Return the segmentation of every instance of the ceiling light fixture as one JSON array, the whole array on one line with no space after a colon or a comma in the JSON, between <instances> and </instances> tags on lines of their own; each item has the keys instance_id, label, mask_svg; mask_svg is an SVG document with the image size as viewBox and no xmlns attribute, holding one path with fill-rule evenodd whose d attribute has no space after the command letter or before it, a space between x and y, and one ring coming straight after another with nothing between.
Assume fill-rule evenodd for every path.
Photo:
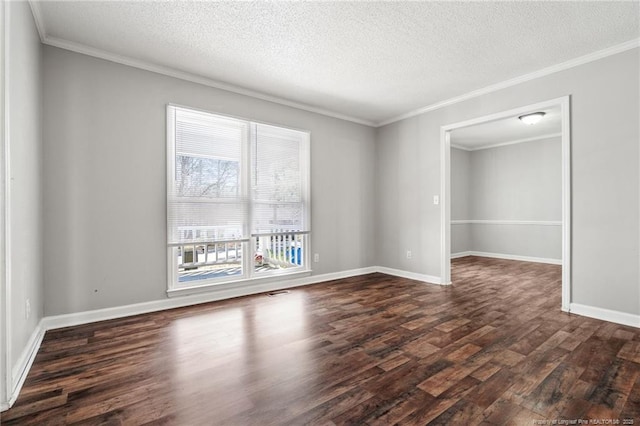
<instances>
[{"instance_id":1,"label":"ceiling light fixture","mask_svg":"<svg viewBox=\"0 0 640 426\"><path fill-rule=\"evenodd\" d=\"M527 114L520 116L519 117L519 118L522 122L526 124L531 125L538 123L545 115L545 113L543 112L536 112L528 114Z\"/></svg>"}]
</instances>

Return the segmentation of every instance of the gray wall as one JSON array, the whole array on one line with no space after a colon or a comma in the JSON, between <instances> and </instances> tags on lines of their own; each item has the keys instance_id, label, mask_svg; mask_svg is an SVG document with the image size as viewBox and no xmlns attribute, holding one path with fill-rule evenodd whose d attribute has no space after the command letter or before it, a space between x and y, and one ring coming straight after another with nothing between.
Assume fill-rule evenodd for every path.
<instances>
[{"instance_id":1,"label":"gray wall","mask_svg":"<svg viewBox=\"0 0 640 426\"><path fill-rule=\"evenodd\" d=\"M516 256L538 258L532 260L561 262L562 258L562 226L536 225L492 224L471 224L470 229L470 246L472 251L497 255Z\"/></svg>"},{"instance_id":2,"label":"gray wall","mask_svg":"<svg viewBox=\"0 0 640 426\"><path fill-rule=\"evenodd\" d=\"M472 219L494 219L544 221L558 221L562 219L562 172L561 141L560 137L480 150L471 152L471 191L470 214Z\"/></svg>"},{"instance_id":3,"label":"gray wall","mask_svg":"<svg viewBox=\"0 0 640 426\"><path fill-rule=\"evenodd\" d=\"M473 219L470 209L471 201L471 158L472 152L454 148L452 147L450 153L450 160L451 168L450 172L451 196L451 221ZM451 254L466 252L473 250L471 239L472 224L462 223L451 226Z\"/></svg>"},{"instance_id":4,"label":"gray wall","mask_svg":"<svg viewBox=\"0 0 640 426\"><path fill-rule=\"evenodd\" d=\"M41 45L28 2L11 2L8 8L10 23L8 62L9 68L7 93L9 97L8 114L10 162L10 206L9 227L11 231L10 242L10 266L11 280L9 284L11 295L11 354L14 367L43 314L43 276L42 169L42 123L41 106L42 102ZM28 298L31 304L31 314L29 319L25 319L25 302Z\"/></svg>"},{"instance_id":5,"label":"gray wall","mask_svg":"<svg viewBox=\"0 0 640 426\"><path fill-rule=\"evenodd\" d=\"M375 265L374 205L375 129L360 125L204 86L46 46L44 52L45 203L45 267L46 315L52 315L118 306L166 298L166 172L165 105L173 103L311 131L312 253L320 253L320 262L311 264L315 275Z\"/></svg>"},{"instance_id":6,"label":"gray wall","mask_svg":"<svg viewBox=\"0 0 640 426\"><path fill-rule=\"evenodd\" d=\"M412 117L380 128L378 134L378 242L389 240L389 244L379 244L378 265L440 277L440 224L439 206L432 204L432 196L440 193L440 127L469 119L571 94L572 171L572 302L634 314L640 314L640 291L639 166L640 113L639 100L639 49L634 49L599 60ZM414 259L403 259L403 250L411 245Z\"/></svg>"},{"instance_id":7,"label":"gray wall","mask_svg":"<svg viewBox=\"0 0 640 426\"><path fill-rule=\"evenodd\" d=\"M530 142L477 150L470 152L452 148L451 153L451 220L469 220L558 222L562 220L562 190L561 139L557 137ZM452 254L470 251L561 260L562 252L562 227L545 224L499 224L472 223L468 224L451 224Z\"/></svg>"},{"instance_id":8,"label":"gray wall","mask_svg":"<svg viewBox=\"0 0 640 426\"><path fill-rule=\"evenodd\" d=\"M473 200L471 185L473 184L471 175L472 171L472 155L475 153L451 147L451 152L450 160L451 168L450 173L451 195L451 220L465 220L474 219L471 205Z\"/></svg>"}]
</instances>

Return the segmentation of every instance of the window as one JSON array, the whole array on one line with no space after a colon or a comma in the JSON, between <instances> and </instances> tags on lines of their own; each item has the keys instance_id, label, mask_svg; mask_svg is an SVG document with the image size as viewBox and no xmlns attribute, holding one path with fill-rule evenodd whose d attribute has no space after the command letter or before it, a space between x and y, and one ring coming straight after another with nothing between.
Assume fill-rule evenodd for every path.
<instances>
[{"instance_id":1,"label":"window","mask_svg":"<svg viewBox=\"0 0 640 426\"><path fill-rule=\"evenodd\" d=\"M266 277L273 275L308 271L309 219L309 133L222 116L170 105L167 108L168 175L167 192L168 253L169 263L169 288L174 289Z\"/></svg>"}]
</instances>

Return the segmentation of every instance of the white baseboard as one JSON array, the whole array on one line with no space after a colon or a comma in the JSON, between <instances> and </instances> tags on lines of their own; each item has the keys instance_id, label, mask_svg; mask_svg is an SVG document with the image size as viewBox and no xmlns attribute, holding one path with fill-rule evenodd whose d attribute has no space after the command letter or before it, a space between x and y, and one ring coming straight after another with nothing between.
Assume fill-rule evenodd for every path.
<instances>
[{"instance_id":1,"label":"white baseboard","mask_svg":"<svg viewBox=\"0 0 640 426\"><path fill-rule=\"evenodd\" d=\"M12 381L13 387L7 401L2 403L0 410L4 411L10 408L15 402L24 383L37 354L45 334L46 330L43 325L45 320L43 318L37 325L30 337L26 345L12 369Z\"/></svg>"},{"instance_id":2,"label":"white baseboard","mask_svg":"<svg viewBox=\"0 0 640 426\"><path fill-rule=\"evenodd\" d=\"M293 286L314 284L329 281L347 278L355 276L364 275L379 272L378 267L372 266L374 267L369 267L350 270L307 277L299 280L302 283Z\"/></svg>"},{"instance_id":3,"label":"white baseboard","mask_svg":"<svg viewBox=\"0 0 640 426\"><path fill-rule=\"evenodd\" d=\"M116 307L66 314L45 317L43 321L47 330L73 326L153 312L189 306L238 297L295 287L372 273L377 271L376 267L368 267L332 273L308 276L301 278L274 281L255 285L246 285L203 292L182 296L175 296L165 299Z\"/></svg>"},{"instance_id":4,"label":"white baseboard","mask_svg":"<svg viewBox=\"0 0 640 426\"><path fill-rule=\"evenodd\" d=\"M551 264L558 265L562 265L562 259L542 258L538 257L524 256L505 254L484 252L474 251L465 251L451 254L451 259L469 256L474 256L512 260L530 262Z\"/></svg>"},{"instance_id":5,"label":"white baseboard","mask_svg":"<svg viewBox=\"0 0 640 426\"><path fill-rule=\"evenodd\" d=\"M442 280L440 277L433 276L401 270L385 267L378 266L376 268L377 272L400 277L415 280L422 281L427 283L434 284L443 285Z\"/></svg>"},{"instance_id":6,"label":"white baseboard","mask_svg":"<svg viewBox=\"0 0 640 426\"><path fill-rule=\"evenodd\" d=\"M178 296L165 299L122 306L46 317L42 320L44 331L48 330L80 325L94 322L183 307L255 294L295 287L303 286L377 272L422 281L433 284L441 284L441 279L438 277L384 267L375 266L310 276L283 281L282 280L255 285L250 285L182 296Z\"/></svg>"},{"instance_id":7,"label":"white baseboard","mask_svg":"<svg viewBox=\"0 0 640 426\"><path fill-rule=\"evenodd\" d=\"M624 325L640 328L640 315L636 315L607 309L574 303L571 303L569 307L569 312L575 314L592 318Z\"/></svg>"},{"instance_id":8,"label":"white baseboard","mask_svg":"<svg viewBox=\"0 0 640 426\"><path fill-rule=\"evenodd\" d=\"M474 255L473 254L473 252L469 251L463 251L465 252L452 253L450 257L452 259L470 256Z\"/></svg>"}]
</instances>

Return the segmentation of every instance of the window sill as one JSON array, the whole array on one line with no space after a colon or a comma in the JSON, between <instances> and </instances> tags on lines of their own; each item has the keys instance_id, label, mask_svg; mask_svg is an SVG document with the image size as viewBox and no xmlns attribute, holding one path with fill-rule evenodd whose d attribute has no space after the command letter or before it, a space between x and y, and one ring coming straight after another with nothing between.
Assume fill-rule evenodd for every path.
<instances>
[{"instance_id":1,"label":"window sill","mask_svg":"<svg viewBox=\"0 0 640 426\"><path fill-rule=\"evenodd\" d=\"M312 270L306 270L302 271L247 279L240 279L232 281L218 282L167 289L167 297L176 297L207 293L211 294L220 293L228 294L228 297L221 298L229 298L260 293L282 288L294 287L303 284L301 279L311 276Z\"/></svg>"}]
</instances>

